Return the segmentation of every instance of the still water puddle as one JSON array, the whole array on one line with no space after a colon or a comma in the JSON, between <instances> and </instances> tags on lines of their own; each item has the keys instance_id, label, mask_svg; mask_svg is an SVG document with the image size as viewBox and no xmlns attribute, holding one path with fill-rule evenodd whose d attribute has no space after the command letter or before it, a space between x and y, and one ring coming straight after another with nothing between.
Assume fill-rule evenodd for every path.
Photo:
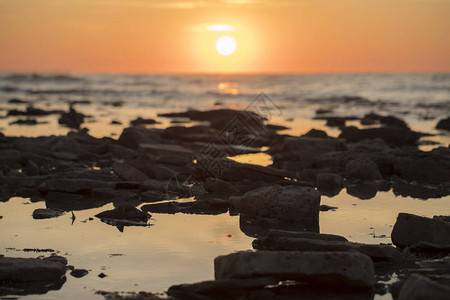
<instances>
[{"instance_id":1,"label":"still water puddle","mask_svg":"<svg viewBox=\"0 0 450 300\"><path fill-rule=\"evenodd\" d=\"M35 257L49 253L24 252L19 250L24 248L53 249L60 255L67 257L70 265L89 270L89 275L78 279L67 274L67 281L59 291L51 291L44 295L36 295L24 296L25 299L52 299L69 298L102 299L94 293L99 290L114 291L141 291L164 292L170 286L174 284L197 282L214 278L213 262L215 257L236 251L251 249L252 238L244 235L239 228L239 217L223 214L214 216L178 214L153 214L149 227L125 227L124 232L120 232L117 228L106 224L94 217L97 213L114 208L111 203L99 208L75 212L76 219L72 225L70 212L56 219L33 220L32 215L33 209L46 207L44 202L32 203L27 199L15 197L6 202L0 204L0 249L2 255L16 257ZM320 212L320 232L343 235L351 241L367 243L391 243L390 234L398 213L405 212L431 217L435 215L450 214L450 197L424 201L406 197L395 197L392 192L379 192L376 197L370 200L361 200L349 195L344 190L332 199L323 195L321 203L338 207L336 211ZM374 299L390 299L391 295L378 296ZM98 277L99 273L107 274L104 279Z\"/></svg>"}]
</instances>

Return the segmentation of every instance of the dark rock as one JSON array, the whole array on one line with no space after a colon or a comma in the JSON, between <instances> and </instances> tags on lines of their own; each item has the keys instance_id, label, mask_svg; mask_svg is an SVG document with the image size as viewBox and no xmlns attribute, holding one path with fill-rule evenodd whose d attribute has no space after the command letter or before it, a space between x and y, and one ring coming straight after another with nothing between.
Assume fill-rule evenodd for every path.
<instances>
[{"instance_id":1,"label":"dark rock","mask_svg":"<svg viewBox=\"0 0 450 300\"><path fill-rule=\"evenodd\" d=\"M387 126L391 126L404 128L408 128L407 124L402 120L396 117L392 116L381 116L377 114L373 113L369 113L371 114L366 114L361 120L361 124L363 125L367 125L382 124Z\"/></svg>"},{"instance_id":2,"label":"dark rock","mask_svg":"<svg viewBox=\"0 0 450 300\"><path fill-rule=\"evenodd\" d=\"M30 102L28 101L22 100L17 98L12 98L8 100L8 103L11 104L26 104Z\"/></svg>"},{"instance_id":3,"label":"dark rock","mask_svg":"<svg viewBox=\"0 0 450 300\"><path fill-rule=\"evenodd\" d=\"M450 287L436 283L424 276L419 274L411 274L403 285L398 296L397 300L419 300L424 299L445 300L449 298L450 292Z\"/></svg>"},{"instance_id":4,"label":"dark rock","mask_svg":"<svg viewBox=\"0 0 450 300\"><path fill-rule=\"evenodd\" d=\"M327 121L326 126L333 127L338 127L340 128L345 127L346 122L346 118L338 117L327 117L326 120Z\"/></svg>"},{"instance_id":5,"label":"dark rock","mask_svg":"<svg viewBox=\"0 0 450 300\"><path fill-rule=\"evenodd\" d=\"M10 125L37 125L38 123L38 121L34 119L19 119L15 121L10 123Z\"/></svg>"},{"instance_id":6,"label":"dark rock","mask_svg":"<svg viewBox=\"0 0 450 300\"><path fill-rule=\"evenodd\" d=\"M130 125L134 126L145 125L150 125L156 124L160 123L158 122L153 119L144 119L140 117L137 118L137 119L130 121Z\"/></svg>"},{"instance_id":7,"label":"dark rock","mask_svg":"<svg viewBox=\"0 0 450 300\"><path fill-rule=\"evenodd\" d=\"M406 213L400 213L394 226L391 234L392 242L397 246L401 248L414 245L421 242L427 242L443 246L450 246L450 223L435 219L428 218Z\"/></svg>"},{"instance_id":8,"label":"dark rock","mask_svg":"<svg viewBox=\"0 0 450 300\"><path fill-rule=\"evenodd\" d=\"M346 164L346 177L349 178L363 180L376 180L383 179L379 171L377 164L370 160L366 159L356 159L351 161Z\"/></svg>"},{"instance_id":9,"label":"dark rock","mask_svg":"<svg viewBox=\"0 0 450 300\"><path fill-rule=\"evenodd\" d=\"M231 184L230 183L217 178L207 178L207 179L203 186L206 191L212 194L224 195L228 195L232 194L236 192L236 188Z\"/></svg>"},{"instance_id":10,"label":"dark rock","mask_svg":"<svg viewBox=\"0 0 450 300\"><path fill-rule=\"evenodd\" d=\"M144 205L140 208L144 211L147 211L155 213L162 213L173 214L177 213L196 214L204 214L215 215L224 213L228 211L229 203L228 201L222 199L210 198L189 202L181 202L173 201L161 203Z\"/></svg>"},{"instance_id":11,"label":"dark rock","mask_svg":"<svg viewBox=\"0 0 450 300\"><path fill-rule=\"evenodd\" d=\"M145 153L148 153L157 156L165 155L169 154L170 155L186 157L191 158L193 157L193 153L192 150L190 150L181 146L174 144L140 144L139 146L139 150Z\"/></svg>"},{"instance_id":12,"label":"dark rock","mask_svg":"<svg viewBox=\"0 0 450 300\"><path fill-rule=\"evenodd\" d=\"M325 205L320 205L319 210L322 211L334 211L338 209L338 207L331 206Z\"/></svg>"},{"instance_id":13,"label":"dark rock","mask_svg":"<svg viewBox=\"0 0 450 300\"><path fill-rule=\"evenodd\" d=\"M22 111L13 109L14 110L9 110L7 116L45 116L53 114L58 114L62 112L60 111L55 110L51 111L47 111L42 109L35 108L31 106L26 107L26 111Z\"/></svg>"},{"instance_id":14,"label":"dark rock","mask_svg":"<svg viewBox=\"0 0 450 300\"><path fill-rule=\"evenodd\" d=\"M39 186L39 190L45 192L51 191L73 193L79 193L88 192L95 188L114 188L114 182L106 182L97 180L83 179L64 179L50 179L45 181Z\"/></svg>"},{"instance_id":15,"label":"dark rock","mask_svg":"<svg viewBox=\"0 0 450 300\"><path fill-rule=\"evenodd\" d=\"M122 125L122 122L121 122L117 120L113 120L109 123L112 125Z\"/></svg>"},{"instance_id":16,"label":"dark rock","mask_svg":"<svg viewBox=\"0 0 450 300\"><path fill-rule=\"evenodd\" d=\"M343 252L330 252L264 251L253 252L247 251L245 252L238 252L224 256L219 256L214 260L215 276L216 279L230 279L249 278L265 276L272 276L284 280L293 280L302 281L310 283L318 283L345 286L351 286L361 288L371 288L374 284L374 269L373 264L370 258L359 253Z\"/></svg>"},{"instance_id":17,"label":"dark rock","mask_svg":"<svg viewBox=\"0 0 450 300\"><path fill-rule=\"evenodd\" d=\"M86 275L90 272L84 269L73 269L75 270L71 271L70 275L74 277L79 278L86 276Z\"/></svg>"},{"instance_id":18,"label":"dark rock","mask_svg":"<svg viewBox=\"0 0 450 300\"><path fill-rule=\"evenodd\" d=\"M316 240L335 241L346 242L348 241L345 237L337 235L319 233L302 231L293 231L275 230L271 230L268 232L268 236L276 238L280 237L295 238L299 238Z\"/></svg>"},{"instance_id":19,"label":"dark rock","mask_svg":"<svg viewBox=\"0 0 450 300\"><path fill-rule=\"evenodd\" d=\"M436 126L436 129L441 129L450 131L450 117L448 117L448 118L440 120Z\"/></svg>"},{"instance_id":20,"label":"dark rock","mask_svg":"<svg viewBox=\"0 0 450 300\"><path fill-rule=\"evenodd\" d=\"M122 145L122 146L134 149L138 149L139 145L143 143L149 144L154 143L159 143L160 141L159 131L148 129L144 127L138 126L133 127L125 128L120 136L118 140L118 144Z\"/></svg>"},{"instance_id":21,"label":"dark rock","mask_svg":"<svg viewBox=\"0 0 450 300\"><path fill-rule=\"evenodd\" d=\"M345 144L341 140L330 138L321 138L315 137L303 136L301 137L288 137L284 139L283 144L274 148L273 152L297 151L303 153L309 153L320 154L330 152L346 150Z\"/></svg>"},{"instance_id":22,"label":"dark rock","mask_svg":"<svg viewBox=\"0 0 450 300\"><path fill-rule=\"evenodd\" d=\"M318 115L321 114L328 114L333 112L333 109L331 108L320 108L316 110L316 114Z\"/></svg>"},{"instance_id":23,"label":"dark rock","mask_svg":"<svg viewBox=\"0 0 450 300\"><path fill-rule=\"evenodd\" d=\"M33 211L33 218L36 219L42 219L55 218L60 216L64 214L65 212L60 210L48 209L37 209Z\"/></svg>"},{"instance_id":24,"label":"dark rock","mask_svg":"<svg viewBox=\"0 0 450 300\"><path fill-rule=\"evenodd\" d=\"M294 178L293 174L287 171L283 171L275 168L249 164L242 164L229 159L221 158L208 158L202 157L197 159L196 170L197 175L201 178L205 178L212 177L227 181L240 181L244 180L272 182L282 180L286 178Z\"/></svg>"},{"instance_id":25,"label":"dark rock","mask_svg":"<svg viewBox=\"0 0 450 300\"><path fill-rule=\"evenodd\" d=\"M51 256L43 258L43 260L56 262L64 265L67 265L68 262L66 258L61 256L55 255L51 255Z\"/></svg>"},{"instance_id":26,"label":"dark rock","mask_svg":"<svg viewBox=\"0 0 450 300\"><path fill-rule=\"evenodd\" d=\"M123 205L111 210L105 211L95 215L98 218L104 220L126 220L146 223L151 216L151 215L136 208L130 205Z\"/></svg>"},{"instance_id":27,"label":"dark rock","mask_svg":"<svg viewBox=\"0 0 450 300\"><path fill-rule=\"evenodd\" d=\"M65 274L66 270L65 265L55 261L32 258L16 258L0 257L0 282L6 281L21 282L44 281L49 281L58 280Z\"/></svg>"},{"instance_id":28,"label":"dark rock","mask_svg":"<svg viewBox=\"0 0 450 300\"><path fill-rule=\"evenodd\" d=\"M399 127L388 126L386 127L376 128L360 129L353 127L348 127L344 128L339 136L339 138L345 139L348 143L353 143L368 139L373 139L380 138L384 140L388 145L398 147L406 145L414 145L422 135L422 134L412 131L408 129Z\"/></svg>"},{"instance_id":29,"label":"dark rock","mask_svg":"<svg viewBox=\"0 0 450 300\"><path fill-rule=\"evenodd\" d=\"M102 272L103 273L98 274L99 279L100 278L104 278L108 276Z\"/></svg>"},{"instance_id":30,"label":"dark rock","mask_svg":"<svg viewBox=\"0 0 450 300\"><path fill-rule=\"evenodd\" d=\"M67 102L68 104L72 106L73 105L88 105L92 103L90 100L71 100Z\"/></svg>"},{"instance_id":31,"label":"dark rock","mask_svg":"<svg viewBox=\"0 0 450 300\"><path fill-rule=\"evenodd\" d=\"M60 115L62 116L58 119L58 123L66 126L70 128L79 129L81 124L84 122L85 115L82 114L77 112L71 105L68 112L65 112Z\"/></svg>"},{"instance_id":32,"label":"dark rock","mask_svg":"<svg viewBox=\"0 0 450 300\"><path fill-rule=\"evenodd\" d=\"M409 181L415 181L413 180L424 181L450 182L450 148L438 148L429 152L425 152L417 150L407 150L395 153L393 160L394 167L397 175Z\"/></svg>"},{"instance_id":33,"label":"dark rock","mask_svg":"<svg viewBox=\"0 0 450 300\"><path fill-rule=\"evenodd\" d=\"M267 129L277 131L286 130L291 128L279 125L271 124L267 124L266 127Z\"/></svg>"},{"instance_id":34,"label":"dark rock","mask_svg":"<svg viewBox=\"0 0 450 300\"><path fill-rule=\"evenodd\" d=\"M31 160L28 160L23 171L25 171L23 172L29 176L35 176L40 175L40 169L38 165Z\"/></svg>"},{"instance_id":35,"label":"dark rock","mask_svg":"<svg viewBox=\"0 0 450 300\"><path fill-rule=\"evenodd\" d=\"M188 118L192 120L199 121L210 121L211 127L220 130L225 129L227 125L231 125L236 122L237 122L243 126L249 128L263 128L263 118L253 112L249 111L241 111L229 109L218 109L220 110L200 111L193 110L185 112L179 113L160 114L159 116L175 118Z\"/></svg>"},{"instance_id":36,"label":"dark rock","mask_svg":"<svg viewBox=\"0 0 450 300\"><path fill-rule=\"evenodd\" d=\"M140 200L143 202L157 202L167 200L171 200L168 194L163 192L155 191L145 191L140 194Z\"/></svg>"},{"instance_id":37,"label":"dark rock","mask_svg":"<svg viewBox=\"0 0 450 300\"><path fill-rule=\"evenodd\" d=\"M437 185L425 184L421 184L416 181L408 182L404 180L398 178L394 178L393 183L393 191L396 196L411 197L425 200L431 198L440 198L446 196L450 194L450 187L448 183L444 183Z\"/></svg>"},{"instance_id":38,"label":"dark rock","mask_svg":"<svg viewBox=\"0 0 450 300\"><path fill-rule=\"evenodd\" d=\"M326 132L321 130L313 129L312 129L305 134L301 136L305 137L322 138L328 138L328 136Z\"/></svg>"},{"instance_id":39,"label":"dark rock","mask_svg":"<svg viewBox=\"0 0 450 300\"><path fill-rule=\"evenodd\" d=\"M205 281L192 284L184 284L172 286L169 288L167 294L178 299L186 299L190 296L199 294L214 297L218 295L223 295L233 290L256 288L262 288L269 285L273 286L278 284L279 280L274 277L256 277L258 278L234 279L228 279Z\"/></svg>"},{"instance_id":40,"label":"dark rock","mask_svg":"<svg viewBox=\"0 0 450 300\"><path fill-rule=\"evenodd\" d=\"M341 251L357 251L371 257L374 261L387 260L391 260L400 258L401 254L399 250L387 245L377 245L353 243L340 241L334 241L319 239L313 239L293 237L273 237L269 236L255 240L253 243L253 248L260 250L283 251L334 251L332 252Z\"/></svg>"},{"instance_id":41,"label":"dark rock","mask_svg":"<svg viewBox=\"0 0 450 300\"><path fill-rule=\"evenodd\" d=\"M376 181L367 181L365 182L358 182L352 183L347 185L346 188L348 194L363 200L371 199L375 197L378 191L381 187L381 184Z\"/></svg>"},{"instance_id":42,"label":"dark rock","mask_svg":"<svg viewBox=\"0 0 450 300\"><path fill-rule=\"evenodd\" d=\"M320 193L313 188L296 186L283 186L275 185L251 191L240 197L233 197L230 199L232 208L242 214L258 218L267 218L286 223L300 223L311 231L318 231L318 220L320 200Z\"/></svg>"},{"instance_id":43,"label":"dark rock","mask_svg":"<svg viewBox=\"0 0 450 300\"><path fill-rule=\"evenodd\" d=\"M334 195L338 193L342 189L343 185L343 180L341 176L337 174L329 173L319 173L316 177L316 184L318 189L322 194L326 194L326 195L330 194Z\"/></svg>"},{"instance_id":44,"label":"dark rock","mask_svg":"<svg viewBox=\"0 0 450 300\"><path fill-rule=\"evenodd\" d=\"M149 179L149 177L145 174L137 169L127 164L123 163L114 162L112 168L115 173L121 178L126 181L131 181L144 182L144 181Z\"/></svg>"}]
</instances>

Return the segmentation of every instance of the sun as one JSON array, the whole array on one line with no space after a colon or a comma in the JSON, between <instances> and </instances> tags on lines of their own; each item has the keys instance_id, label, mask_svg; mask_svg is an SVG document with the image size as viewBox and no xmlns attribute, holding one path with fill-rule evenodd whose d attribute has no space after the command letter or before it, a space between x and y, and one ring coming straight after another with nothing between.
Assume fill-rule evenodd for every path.
<instances>
[{"instance_id":1,"label":"sun","mask_svg":"<svg viewBox=\"0 0 450 300\"><path fill-rule=\"evenodd\" d=\"M222 55L226 56L230 55L234 53L237 47L237 44L234 38L230 36L221 36L216 42L216 51Z\"/></svg>"}]
</instances>

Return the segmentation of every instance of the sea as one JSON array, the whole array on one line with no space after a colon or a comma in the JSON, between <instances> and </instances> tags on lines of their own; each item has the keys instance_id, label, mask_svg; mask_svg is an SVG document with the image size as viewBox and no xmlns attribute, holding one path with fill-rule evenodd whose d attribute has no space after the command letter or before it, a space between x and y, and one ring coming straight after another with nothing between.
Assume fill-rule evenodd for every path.
<instances>
[{"instance_id":1,"label":"sea","mask_svg":"<svg viewBox=\"0 0 450 300\"><path fill-rule=\"evenodd\" d=\"M338 136L341 130L326 126L326 121L317 117L324 115L359 118L368 113L396 116L406 121L413 130L431 134L419 147L424 151L450 145L450 133L435 128L439 120L450 116L450 74L308 74L300 75L165 75L101 74L49 74L0 73L0 132L5 135L34 137L46 135L65 135L71 130L58 124L58 115L35 116L7 116L10 110L24 110L29 106L45 110L68 110L70 106L88 116L83 126L92 136L118 138L131 121L138 117L155 119L159 123L148 127L190 126L195 124L188 120L178 120L176 125L159 113L226 108L263 111L268 122L289 127L280 133L298 136L313 128L325 130L331 136ZM77 211L75 223L68 214L56 219L35 220L31 217L34 209L46 207L44 202L32 202L27 198L14 197L0 204L0 254L18 257L37 257L46 253L25 252L20 249L51 249L68 259L69 265L90 271L83 279L69 276L63 286L40 295L21 295L19 299L104 299L98 291L119 291L130 292L147 291L163 294L172 285L214 279L214 257L236 251L251 249L252 237L246 235L240 230L239 217L226 214L217 215L153 214L150 227L126 227L123 233L93 217L97 213L113 208L112 203L99 208ZM446 197L427 200L397 196L391 191L379 191L374 198L363 200L351 195L344 189L334 197L322 196L321 203L338 209L320 213L320 229L322 233L339 234L351 241L376 244L391 243L390 234L398 213L405 212L428 216L450 214L450 197ZM14 122L20 119L37 120L36 125L19 125ZM374 299L393 299L389 294L374 295ZM397 274L388 275L386 282L396 282ZM348 125L360 126L359 121L349 121ZM247 162L264 163L248 158ZM107 277L98 277L101 272Z\"/></svg>"}]
</instances>

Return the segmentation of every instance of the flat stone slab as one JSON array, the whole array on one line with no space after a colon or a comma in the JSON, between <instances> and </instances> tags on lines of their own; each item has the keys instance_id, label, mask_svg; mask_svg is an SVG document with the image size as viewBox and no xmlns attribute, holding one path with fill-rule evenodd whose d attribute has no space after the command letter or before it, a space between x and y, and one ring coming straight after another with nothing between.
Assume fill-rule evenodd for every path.
<instances>
[{"instance_id":1,"label":"flat stone slab","mask_svg":"<svg viewBox=\"0 0 450 300\"><path fill-rule=\"evenodd\" d=\"M231 254L217 257L214 262L216 279L232 279L271 276L284 280L293 280L310 283L358 287L359 288L371 288L374 284L374 268L372 260L368 256L354 252L309 252L287 251L242 251Z\"/></svg>"},{"instance_id":2,"label":"flat stone slab","mask_svg":"<svg viewBox=\"0 0 450 300\"><path fill-rule=\"evenodd\" d=\"M397 246L401 248L412 246L421 242L426 242L434 244L438 246L450 246L450 223L437 219L428 218L406 213L400 213L394 226L391 235L392 242Z\"/></svg>"},{"instance_id":3,"label":"flat stone slab","mask_svg":"<svg viewBox=\"0 0 450 300\"><path fill-rule=\"evenodd\" d=\"M58 280L66 273L66 266L63 264L55 261L33 258L18 258L0 257L0 281L26 282L33 281L53 281Z\"/></svg>"}]
</instances>

